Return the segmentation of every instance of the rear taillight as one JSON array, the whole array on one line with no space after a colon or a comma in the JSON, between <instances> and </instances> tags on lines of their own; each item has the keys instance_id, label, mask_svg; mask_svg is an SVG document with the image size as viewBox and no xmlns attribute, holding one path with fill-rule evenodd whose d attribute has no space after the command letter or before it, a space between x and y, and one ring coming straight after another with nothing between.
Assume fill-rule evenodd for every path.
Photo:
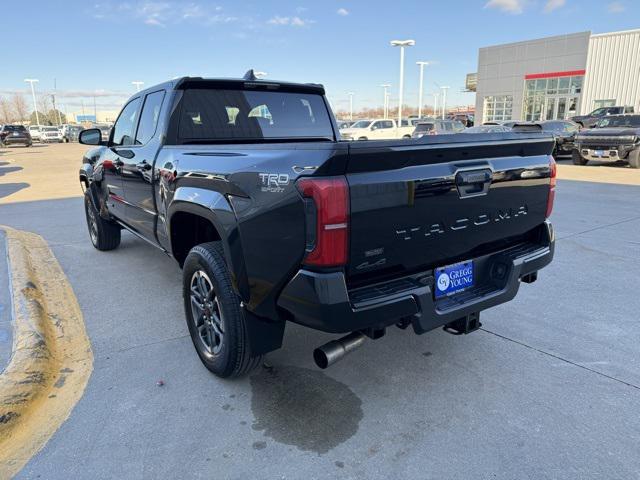
<instances>
[{"instance_id":1,"label":"rear taillight","mask_svg":"<svg viewBox=\"0 0 640 480\"><path fill-rule=\"evenodd\" d=\"M557 166L555 161L553 157L549 155L550 161L550 171L551 169L550 178L549 191L548 196L546 212L546 217L549 218L552 212L555 198L556 181L557 173Z\"/></svg>"},{"instance_id":2,"label":"rear taillight","mask_svg":"<svg viewBox=\"0 0 640 480\"><path fill-rule=\"evenodd\" d=\"M297 185L303 196L313 203L311 209L307 208L307 217L313 219L315 216L315 232L308 232L306 254L304 261L306 265L324 267L341 266L346 264L348 255L349 190L345 177L326 177L324 178L304 178L298 181ZM308 228L313 230L313 224L308 223Z\"/></svg>"}]
</instances>

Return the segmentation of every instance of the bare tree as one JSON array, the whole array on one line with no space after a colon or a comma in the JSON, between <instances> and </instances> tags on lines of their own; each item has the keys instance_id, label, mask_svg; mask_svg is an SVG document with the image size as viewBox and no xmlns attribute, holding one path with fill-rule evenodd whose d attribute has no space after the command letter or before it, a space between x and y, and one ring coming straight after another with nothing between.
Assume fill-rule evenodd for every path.
<instances>
[{"instance_id":1,"label":"bare tree","mask_svg":"<svg viewBox=\"0 0 640 480\"><path fill-rule=\"evenodd\" d=\"M51 95L47 94L40 94L37 99L37 103L38 111L41 112L45 112L45 115L51 108Z\"/></svg>"},{"instance_id":2,"label":"bare tree","mask_svg":"<svg viewBox=\"0 0 640 480\"><path fill-rule=\"evenodd\" d=\"M8 99L4 98L5 97L0 97L0 123L12 123L14 118L14 110L11 105Z\"/></svg>"},{"instance_id":3,"label":"bare tree","mask_svg":"<svg viewBox=\"0 0 640 480\"><path fill-rule=\"evenodd\" d=\"M27 119L28 115L28 109L24 96L18 93L15 93L12 98L12 106L18 120L21 122Z\"/></svg>"}]
</instances>

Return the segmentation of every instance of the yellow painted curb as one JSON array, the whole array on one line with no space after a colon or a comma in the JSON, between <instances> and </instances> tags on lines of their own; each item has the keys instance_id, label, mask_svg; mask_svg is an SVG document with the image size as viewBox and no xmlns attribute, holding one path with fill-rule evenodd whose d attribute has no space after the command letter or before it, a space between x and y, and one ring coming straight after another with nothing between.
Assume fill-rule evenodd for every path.
<instances>
[{"instance_id":1,"label":"yellow painted curb","mask_svg":"<svg viewBox=\"0 0 640 480\"><path fill-rule=\"evenodd\" d=\"M93 356L78 302L64 273L45 241L38 235L3 227L6 238L14 314L13 354L9 364L0 377L0 479L9 478L17 473L46 443L67 418L84 391L93 367Z\"/></svg>"}]
</instances>

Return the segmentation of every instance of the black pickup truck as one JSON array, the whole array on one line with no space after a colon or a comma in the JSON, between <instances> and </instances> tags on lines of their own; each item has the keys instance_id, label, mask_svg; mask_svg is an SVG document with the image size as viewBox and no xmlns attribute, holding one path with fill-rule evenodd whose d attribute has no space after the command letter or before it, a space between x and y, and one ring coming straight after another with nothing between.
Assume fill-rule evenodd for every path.
<instances>
[{"instance_id":1,"label":"black pickup truck","mask_svg":"<svg viewBox=\"0 0 640 480\"><path fill-rule=\"evenodd\" d=\"M555 239L549 220L555 193L555 163L552 157L553 137L537 133L470 134L427 136L417 140L339 142L340 134L321 85L256 80L250 72L241 79L180 78L139 92L125 104L106 143L96 129L82 131L80 142L97 147L86 152L79 177L85 193L86 218L92 244L101 251L117 248L123 227L173 257L183 268L183 296L187 323L196 351L207 368L221 377L242 375L258 364L263 354L281 347L285 325L289 321L330 333L346 335L314 350L315 362L323 369L366 341L382 337L388 326L411 327L418 334L440 327L458 335L480 328L479 311L513 299L522 282L534 282L538 271L552 260Z\"/></svg>"},{"instance_id":2,"label":"black pickup truck","mask_svg":"<svg viewBox=\"0 0 640 480\"><path fill-rule=\"evenodd\" d=\"M593 129L583 130L576 136L573 154L573 163L577 165L586 165L590 160L612 162L625 161L633 168L640 168L640 114L625 114L623 115L612 115L601 119Z\"/></svg>"}]
</instances>

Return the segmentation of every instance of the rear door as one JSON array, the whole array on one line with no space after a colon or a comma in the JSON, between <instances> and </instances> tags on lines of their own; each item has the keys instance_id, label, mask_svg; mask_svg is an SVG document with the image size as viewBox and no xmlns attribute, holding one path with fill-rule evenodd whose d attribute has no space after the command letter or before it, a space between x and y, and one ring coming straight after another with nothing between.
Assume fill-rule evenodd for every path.
<instances>
[{"instance_id":1,"label":"rear door","mask_svg":"<svg viewBox=\"0 0 640 480\"><path fill-rule=\"evenodd\" d=\"M153 188L154 174L154 161L160 145L159 141L155 136L166 91L161 90L147 94L143 100L143 104L134 140L129 150L129 154L122 157L122 181L125 203L127 221L128 225L148 239L155 239L156 211Z\"/></svg>"},{"instance_id":2,"label":"rear door","mask_svg":"<svg viewBox=\"0 0 640 480\"><path fill-rule=\"evenodd\" d=\"M347 173L351 203L349 279L357 283L368 278L406 274L469 259L481 254L483 250L526 235L545 221L550 178L550 155L553 145L553 138L540 136L523 141L520 134L462 134L426 137L419 141L384 142L380 145L364 142L351 144Z\"/></svg>"}]
</instances>

